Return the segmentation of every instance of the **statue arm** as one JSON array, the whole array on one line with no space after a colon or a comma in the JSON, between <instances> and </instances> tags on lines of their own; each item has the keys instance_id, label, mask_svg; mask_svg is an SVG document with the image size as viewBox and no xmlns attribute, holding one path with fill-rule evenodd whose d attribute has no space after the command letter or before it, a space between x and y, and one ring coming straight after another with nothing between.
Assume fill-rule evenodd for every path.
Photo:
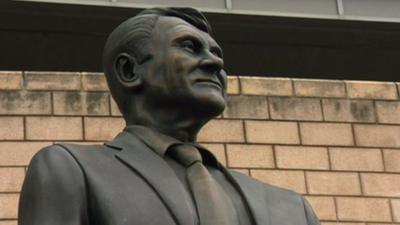
<instances>
[{"instance_id":1,"label":"statue arm","mask_svg":"<svg viewBox=\"0 0 400 225\"><path fill-rule=\"evenodd\" d=\"M20 199L19 208L19 225L88 225L88 221L86 201L85 180L83 172L77 162L68 151L57 145L53 145L45 148L38 152L32 160L29 166L23 186Z\"/></svg>"},{"instance_id":2,"label":"statue arm","mask_svg":"<svg viewBox=\"0 0 400 225\"><path fill-rule=\"evenodd\" d=\"M303 197L303 200L305 212L308 224L309 225L320 225L320 222L314 211L308 201Z\"/></svg>"}]
</instances>

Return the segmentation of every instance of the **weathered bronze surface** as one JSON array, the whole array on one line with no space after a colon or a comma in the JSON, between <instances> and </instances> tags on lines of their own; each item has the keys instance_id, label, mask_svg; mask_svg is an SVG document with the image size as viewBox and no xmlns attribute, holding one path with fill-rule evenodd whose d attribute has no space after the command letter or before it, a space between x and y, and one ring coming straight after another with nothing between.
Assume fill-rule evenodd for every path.
<instances>
[{"instance_id":1,"label":"weathered bronze surface","mask_svg":"<svg viewBox=\"0 0 400 225\"><path fill-rule=\"evenodd\" d=\"M320 223L306 200L299 194L263 183L242 174L226 169L203 147L196 143L196 137L199 131L206 123L224 110L226 103L226 74L223 69L223 52L211 35L211 28L204 16L196 10L189 8L155 8L146 10L118 26L110 35L104 49L103 65L111 93L124 117L128 127L112 141L103 145L88 145L58 144L42 149L31 161L23 187L20 202L19 225L120 225L124 224L173 225L217 225L230 224L245 225L249 224L268 225L315 225ZM179 146L183 147L183 152L191 150L193 161L189 161L182 156L177 161L175 150Z\"/></svg>"}]
</instances>

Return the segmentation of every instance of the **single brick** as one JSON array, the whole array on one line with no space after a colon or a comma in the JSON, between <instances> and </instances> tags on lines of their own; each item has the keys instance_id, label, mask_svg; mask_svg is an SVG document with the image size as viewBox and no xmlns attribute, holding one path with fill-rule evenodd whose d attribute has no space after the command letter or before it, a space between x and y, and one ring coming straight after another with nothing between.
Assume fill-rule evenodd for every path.
<instances>
[{"instance_id":1,"label":"single brick","mask_svg":"<svg viewBox=\"0 0 400 225\"><path fill-rule=\"evenodd\" d=\"M329 80L323 80L303 79L295 79L293 80L294 84L295 95L299 96L318 97L345 97L346 93L345 92L345 85L343 81Z\"/></svg>"},{"instance_id":2,"label":"single brick","mask_svg":"<svg viewBox=\"0 0 400 225\"><path fill-rule=\"evenodd\" d=\"M82 89L86 91L109 91L105 77L104 73L84 73L86 72L82 73Z\"/></svg>"},{"instance_id":3,"label":"single brick","mask_svg":"<svg viewBox=\"0 0 400 225\"><path fill-rule=\"evenodd\" d=\"M275 146L276 162L278 168L301 169L314 169L329 170L329 162L327 149L322 147L311 147L289 146Z\"/></svg>"},{"instance_id":4,"label":"single brick","mask_svg":"<svg viewBox=\"0 0 400 225\"><path fill-rule=\"evenodd\" d=\"M0 117L0 125L1 123L0 130L0 140L12 140L23 139L24 137L24 129L23 118L21 117L11 117L5 116L7 117Z\"/></svg>"},{"instance_id":5,"label":"single brick","mask_svg":"<svg viewBox=\"0 0 400 225\"><path fill-rule=\"evenodd\" d=\"M383 171L384 167L383 164L382 155L380 149L353 148L329 148L332 168L334 170L343 170L366 171Z\"/></svg>"},{"instance_id":6,"label":"single brick","mask_svg":"<svg viewBox=\"0 0 400 225\"><path fill-rule=\"evenodd\" d=\"M262 181L263 182L278 186L292 190L293 190L300 193L306 193L305 179L303 171L286 171L266 170L251 170L251 176Z\"/></svg>"},{"instance_id":7,"label":"single brick","mask_svg":"<svg viewBox=\"0 0 400 225\"><path fill-rule=\"evenodd\" d=\"M241 93L245 95L260 95L281 96L291 96L293 93L291 80L287 78L275 78L255 77L239 77L240 81L241 89Z\"/></svg>"},{"instance_id":8,"label":"single brick","mask_svg":"<svg viewBox=\"0 0 400 225\"><path fill-rule=\"evenodd\" d=\"M242 121L234 120L212 120L204 126L198 135L198 141L201 142L244 142L243 126Z\"/></svg>"},{"instance_id":9,"label":"single brick","mask_svg":"<svg viewBox=\"0 0 400 225\"><path fill-rule=\"evenodd\" d=\"M400 82L396 82L397 87L398 91L398 94L400 98Z\"/></svg>"},{"instance_id":10,"label":"single brick","mask_svg":"<svg viewBox=\"0 0 400 225\"><path fill-rule=\"evenodd\" d=\"M122 116L122 114L119 109L118 106L113 98L110 96L111 111L111 115L114 116Z\"/></svg>"},{"instance_id":11,"label":"single brick","mask_svg":"<svg viewBox=\"0 0 400 225\"><path fill-rule=\"evenodd\" d=\"M26 138L29 140L82 140L82 121L81 117L26 117Z\"/></svg>"},{"instance_id":12,"label":"single brick","mask_svg":"<svg viewBox=\"0 0 400 225\"><path fill-rule=\"evenodd\" d=\"M366 225L399 225L399 223L369 223Z\"/></svg>"},{"instance_id":13,"label":"single brick","mask_svg":"<svg viewBox=\"0 0 400 225\"><path fill-rule=\"evenodd\" d=\"M307 123L303 122L305 123L300 123L300 128L302 143L312 145L342 145L346 146L349 145L353 145L353 136L351 126L350 124L334 123Z\"/></svg>"},{"instance_id":14,"label":"single brick","mask_svg":"<svg viewBox=\"0 0 400 225\"><path fill-rule=\"evenodd\" d=\"M99 117L86 117L85 119L84 117L85 135L85 140L100 141L105 141L112 140L118 133L122 131L125 126L125 121L121 118Z\"/></svg>"},{"instance_id":15,"label":"single brick","mask_svg":"<svg viewBox=\"0 0 400 225\"><path fill-rule=\"evenodd\" d=\"M345 222L341 222L337 221L339 222L321 222L321 225L367 225L366 223L361 223ZM378 225L379 224L374 224L368 223L368 225ZM393 225L391 224L380 224L383 225Z\"/></svg>"},{"instance_id":16,"label":"single brick","mask_svg":"<svg viewBox=\"0 0 400 225\"><path fill-rule=\"evenodd\" d=\"M363 187L364 193L365 195L372 196L379 196L396 197L400 197L400 174L387 174L375 173L377 174L371 173L364 173L366 174L361 174L361 179Z\"/></svg>"},{"instance_id":17,"label":"single brick","mask_svg":"<svg viewBox=\"0 0 400 225\"><path fill-rule=\"evenodd\" d=\"M216 157L219 162L225 166L227 165L227 162L225 153L225 149L223 144L200 144L205 147Z\"/></svg>"},{"instance_id":18,"label":"single brick","mask_svg":"<svg viewBox=\"0 0 400 225\"><path fill-rule=\"evenodd\" d=\"M383 150L384 162L386 171L395 172L400 172L400 150L389 149L385 149Z\"/></svg>"},{"instance_id":19,"label":"single brick","mask_svg":"<svg viewBox=\"0 0 400 225\"><path fill-rule=\"evenodd\" d=\"M239 84L239 78L236 76L228 76L227 85L227 93L230 94L238 94L240 93Z\"/></svg>"},{"instance_id":20,"label":"single brick","mask_svg":"<svg viewBox=\"0 0 400 225\"><path fill-rule=\"evenodd\" d=\"M395 83L384 82L364 81L346 81L346 85L348 96L351 98L356 98L379 99L398 99L397 89L396 88Z\"/></svg>"},{"instance_id":21,"label":"single brick","mask_svg":"<svg viewBox=\"0 0 400 225\"><path fill-rule=\"evenodd\" d=\"M270 97L269 101L271 113L271 119L290 120L314 120L318 121L322 120L322 112L320 103L319 99L304 98L282 97Z\"/></svg>"},{"instance_id":22,"label":"single brick","mask_svg":"<svg viewBox=\"0 0 400 225\"><path fill-rule=\"evenodd\" d=\"M340 195L357 195L361 194L361 189L359 181L358 174L356 173L350 173L328 172L306 172L306 177L308 185L308 190L310 194L317 194Z\"/></svg>"},{"instance_id":23,"label":"single brick","mask_svg":"<svg viewBox=\"0 0 400 225\"><path fill-rule=\"evenodd\" d=\"M26 89L31 90L80 90L81 86L81 78L80 73L74 72L25 72L25 85Z\"/></svg>"},{"instance_id":24,"label":"single brick","mask_svg":"<svg viewBox=\"0 0 400 225\"><path fill-rule=\"evenodd\" d=\"M25 141L23 142L0 142L0 166L24 166L28 165L32 157L36 153L41 149L52 144L51 142L29 142Z\"/></svg>"},{"instance_id":25,"label":"single brick","mask_svg":"<svg viewBox=\"0 0 400 225\"><path fill-rule=\"evenodd\" d=\"M14 90L21 89L22 87L22 72L20 71L1 71L0 74L0 90Z\"/></svg>"},{"instance_id":26,"label":"single brick","mask_svg":"<svg viewBox=\"0 0 400 225\"><path fill-rule=\"evenodd\" d=\"M102 92L54 92L53 96L54 114L59 115L109 115L109 94Z\"/></svg>"},{"instance_id":27,"label":"single brick","mask_svg":"<svg viewBox=\"0 0 400 225\"><path fill-rule=\"evenodd\" d=\"M19 195L17 194L0 194L0 219L17 219L18 213L18 209Z\"/></svg>"},{"instance_id":28,"label":"single brick","mask_svg":"<svg viewBox=\"0 0 400 225\"><path fill-rule=\"evenodd\" d=\"M4 91L0 93L0 114L14 115L39 114L51 114L51 94L48 92L41 92L19 91Z\"/></svg>"},{"instance_id":29,"label":"single brick","mask_svg":"<svg viewBox=\"0 0 400 225\"><path fill-rule=\"evenodd\" d=\"M268 104L267 97L263 96L249 96L238 95L234 96L228 96L227 106L223 114L224 118L240 118L261 119L265 119L269 118L268 109Z\"/></svg>"},{"instance_id":30,"label":"single brick","mask_svg":"<svg viewBox=\"0 0 400 225\"><path fill-rule=\"evenodd\" d=\"M0 167L0 178L1 176L0 183L0 192L18 192L22 189L21 188L25 175L25 171L23 167L16 167L10 168L4 167Z\"/></svg>"},{"instance_id":31,"label":"single brick","mask_svg":"<svg viewBox=\"0 0 400 225\"><path fill-rule=\"evenodd\" d=\"M395 222L400 222L400 199L391 199L391 205L393 212L393 217Z\"/></svg>"},{"instance_id":32,"label":"single brick","mask_svg":"<svg viewBox=\"0 0 400 225\"><path fill-rule=\"evenodd\" d=\"M272 146L266 145L227 145L228 164L230 167L241 168L274 168L274 162Z\"/></svg>"},{"instance_id":33,"label":"single brick","mask_svg":"<svg viewBox=\"0 0 400 225\"><path fill-rule=\"evenodd\" d=\"M287 122L265 121L245 121L245 125L247 140L250 143L266 143L289 144L299 144L299 139L297 123L293 122Z\"/></svg>"},{"instance_id":34,"label":"single brick","mask_svg":"<svg viewBox=\"0 0 400 225\"><path fill-rule=\"evenodd\" d=\"M336 220L336 216L335 205L333 197L321 197L311 196L307 196L306 198L307 200L311 205L320 220Z\"/></svg>"},{"instance_id":35,"label":"single brick","mask_svg":"<svg viewBox=\"0 0 400 225\"><path fill-rule=\"evenodd\" d=\"M354 127L355 136L356 144L359 146L384 147L400 147L400 126L382 125L361 125L355 124Z\"/></svg>"},{"instance_id":36,"label":"single brick","mask_svg":"<svg viewBox=\"0 0 400 225\"><path fill-rule=\"evenodd\" d=\"M0 225L18 225L17 222L17 220L2 220L1 222L0 220Z\"/></svg>"},{"instance_id":37,"label":"single brick","mask_svg":"<svg viewBox=\"0 0 400 225\"><path fill-rule=\"evenodd\" d=\"M339 220L358 221L363 221L386 222L391 222L391 217L390 212L389 203L387 199L375 198L368 198L346 197L338 197L337 200L337 204L338 216Z\"/></svg>"},{"instance_id":38,"label":"single brick","mask_svg":"<svg viewBox=\"0 0 400 225\"><path fill-rule=\"evenodd\" d=\"M323 99L322 102L323 107L324 117L326 121L332 121L355 122L375 122L375 118L374 111L373 102L368 100L356 100L334 99Z\"/></svg>"},{"instance_id":39,"label":"single brick","mask_svg":"<svg viewBox=\"0 0 400 225\"><path fill-rule=\"evenodd\" d=\"M376 108L378 120L381 123L395 123L400 124L400 102L379 101L378 101L376 103Z\"/></svg>"}]
</instances>

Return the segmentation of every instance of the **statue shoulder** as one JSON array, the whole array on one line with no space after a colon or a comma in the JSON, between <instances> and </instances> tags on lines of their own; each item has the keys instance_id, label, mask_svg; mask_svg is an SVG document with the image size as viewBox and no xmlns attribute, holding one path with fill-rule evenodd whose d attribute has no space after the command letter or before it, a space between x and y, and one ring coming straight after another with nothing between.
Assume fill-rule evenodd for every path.
<instances>
[{"instance_id":1,"label":"statue shoulder","mask_svg":"<svg viewBox=\"0 0 400 225\"><path fill-rule=\"evenodd\" d=\"M52 168L57 168L65 166L71 167L75 167L79 168L79 162L82 159L86 159L95 158L105 154L103 150L107 148L102 145L88 145L68 144L60 143L45 147L38 151L33 157L29 165L29 169L34 168L41 168L45 167Z\"/></svg>"},{"instance_id":2,"label":"statue shoulder","mask_svg":"<svg viewBox=\"0 0 400 225\"><path fill-rule=\"evenodd\" d=\"M84 174L78 162L70 152L61 146L56 144L41 149L32 159L28 168L21 192L19 210L19 224L23 225L40 224L46 225L49 224L54 224L54 221L75 221L67 224L81 224L77 222L87 220L81 216L86 204L86 190ZM68 203L69 204L61 204L59 203Z\"/></svg>"},{"instance_id":3,"label":"statue shoulder","mask_svg":"<svg viewBox=\"0 0 400 225\"><path fill-rule=\"evenodd\" d=\"M243 186L247 186L256 191L261 192L269 196L273 196L273 198L276 198L282 200L284 199L298 201L302 202L303 200L303 196L295 191L291 190L261 181L254 178L245 174L236 171L230 170L229 170L232 175L235 179L237 181Z\"/></svg>"},{"instance_id":4,"label":"statue shoulder","mask_svg":"<svg viewBox=\"0 0 400 225\"><path fill-rule=\"evenodd\" d=\"M43 148L36 153L33 157L30 163L29 168L36 167L46 166L46 167L50 166L51 166L51 168L53 163L55 167L61 163L65 162L74 161L73 158L69 152L64 148L57 144L53 144L55 145L48 146Z\"/></svg>"},{"instance_id":5,"label":"statue shoulder","mask_svg":"<svg viewBox=\"0 0 400 225\"><path fill-rule=\"evenodd\" d=\"M63 173L68 173L67 171L73 172L75 171L80 172L80 167L75 158L67 149L57 144L49 146L45 147L38 151L32 158L29 164L27 174L27 180L31 177L43 176L47 176L56 177L53 175L59 175L62 177Z\"/></svg>"},{"instance_id":6,"label":"statue shoulder","mask_svg":"<svg viewBox=\"0 0 400 225\"><path fill-rule=\"evenodd\" d=\"M306 224L311 225L320 225L318 218L313 210L311 206L305 198L300 194L296 192L291 190L266 183L236 171L230 171L230 173L239 184L247 196L252 196L248 199L252 199L259 202L255 205L264 205L272 211L277 212L286 212L290 214L297 215L303 215L302 217L306 219ZM281 218L282 220L285 218Z\"/></svg>"}]
</instances>

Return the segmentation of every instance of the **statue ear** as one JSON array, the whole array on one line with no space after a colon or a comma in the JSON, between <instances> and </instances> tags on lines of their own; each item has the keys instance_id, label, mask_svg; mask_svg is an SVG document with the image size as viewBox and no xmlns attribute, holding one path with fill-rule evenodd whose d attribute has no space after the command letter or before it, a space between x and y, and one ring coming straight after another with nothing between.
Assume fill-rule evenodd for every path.
<instances>
[{"instance_id":1,"label":"statue ear","mask_svg":"<svg viewBox=\"0 0 400 225\"><path fill-rule=\"evenodd\" d=\"M123 86L130 88L136 88L142 85L142 79L140 75L137 71L138 64L136 58L126 53L122 53L117 56L115 63L115 68L117 73L117 77Z\"/></svg>"}]
</instances>

